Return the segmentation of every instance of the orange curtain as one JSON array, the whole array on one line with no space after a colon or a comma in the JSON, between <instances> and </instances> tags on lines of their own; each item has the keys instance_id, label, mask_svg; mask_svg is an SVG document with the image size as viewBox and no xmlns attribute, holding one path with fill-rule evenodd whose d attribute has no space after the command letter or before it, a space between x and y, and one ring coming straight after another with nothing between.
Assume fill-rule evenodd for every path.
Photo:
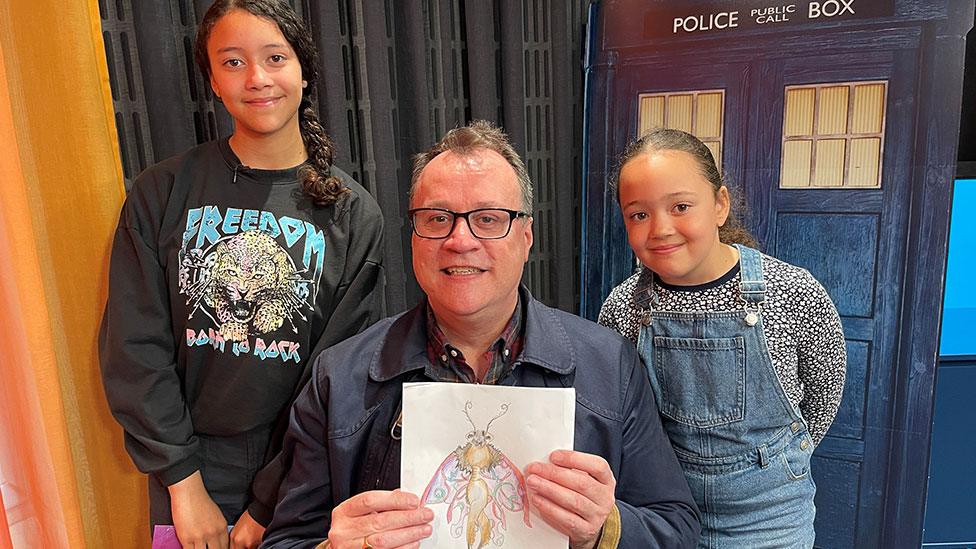
<instances>
[{"instance_id":1,"label":"orange curtain","mask_svg":"<svg viewBox=\"0 0 976 549\"><path fill-rule=\"evenodd\" d=\"M96 348L98 324L105 297L108 249L124 193L96 0L69 3L62 0L0 0L0 497L0 548L147 547L148 533L144 479L136 473L123 450L120 430L109 415L100 386Z\"/></svg>"},{"instance_id":2,"label":"orange curtain","mask_svg":"<svg viewBox=\"0 0 976 549\"><path fill-rule=\"evenodd\" d=\"M0 491L0 549L12 549L12 542L9 531L9 524L6 515L6 509L3 502L2 491Z\"/></svg>"}]
</instances>

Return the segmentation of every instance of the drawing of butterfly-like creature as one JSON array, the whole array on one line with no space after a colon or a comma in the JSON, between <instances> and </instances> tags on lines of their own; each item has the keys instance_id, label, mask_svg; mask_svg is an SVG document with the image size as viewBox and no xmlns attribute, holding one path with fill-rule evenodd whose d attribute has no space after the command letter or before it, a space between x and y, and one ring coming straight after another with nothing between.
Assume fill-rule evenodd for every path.
<instances>
[{"instance_id":1,"label":"drawing of butterfly-like creature","mask_svg":"<svg viewBox=\"0 0 976 549\"><path fill-rule=\"evenodd\" d=\"M504 541L504 532L507 527L506 512L522 512L525 526L532 527L529 516L529 505L522 473L501 451L492 444L492 436L489 431L492 422L508 412L509 404L501 404L499 413L489 421L483 430L477 428L469 413L473 405L469 400L464 406L464 414L473 428L466 436L467 442L449 454L437 469L422 496L422 501L426 504L448 503L447 520L451 527L451 535L457 539L464 531L468 549L481 549L490 542L500 547Z\"/></svg>"}]
</instances>

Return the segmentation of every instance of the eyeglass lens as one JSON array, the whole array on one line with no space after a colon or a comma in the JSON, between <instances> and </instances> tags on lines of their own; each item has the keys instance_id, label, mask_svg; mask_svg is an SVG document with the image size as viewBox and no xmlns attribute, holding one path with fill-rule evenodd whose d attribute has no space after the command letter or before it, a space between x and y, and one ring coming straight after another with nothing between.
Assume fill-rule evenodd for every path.
<instances>
[{"instance_id":1,"label":"eyeglass lens","mask_svg":"<svg viewBox=\"0 0 976 549\"><path fill-rule=\"evenodd\" d=\"M507 210L495 209L479 209L464 213L459 213L441 210L430 209L414 212L414 227L420 237L441 238L448 236L455 226L457 217L465 217L473 236L480 238L500 238L505 236L510 229L513 217Z\"/></svg>"}]
</instances>

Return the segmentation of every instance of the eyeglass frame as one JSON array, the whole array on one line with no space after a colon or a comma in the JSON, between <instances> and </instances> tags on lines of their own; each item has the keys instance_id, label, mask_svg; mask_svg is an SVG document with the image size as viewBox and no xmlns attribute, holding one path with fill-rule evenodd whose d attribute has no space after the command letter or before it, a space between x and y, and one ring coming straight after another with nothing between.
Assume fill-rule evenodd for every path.
<instances>
[{"instance_id":1,"label":"eyeglass frame","mask_svg":"<svg viewBox=\"0 0 976 549\"><path fill-rule=\"evenodd\" d=\"M426 207L424 208L416 208L408 210L407 213L412 230L417 237L432 240L442 240L448 238L454 232L458 219L464 219L472 236L480 240L499 240L505 238L510 234L513 223L516 219L532 217L532 214L518 210L496 207L477 208L466 212L457 212L444 208ZM482 237L477 235L470 222L469 216L474 213L483 211L495 211L504 212L509 215L509 223L507 229L503 235L492 237ZM415 220L415 214L422 211L435 211L447 213L453 216L453 221L448 231L444 236L436 237L422 235L418 232Z\"/></svg>"}]
</instances>

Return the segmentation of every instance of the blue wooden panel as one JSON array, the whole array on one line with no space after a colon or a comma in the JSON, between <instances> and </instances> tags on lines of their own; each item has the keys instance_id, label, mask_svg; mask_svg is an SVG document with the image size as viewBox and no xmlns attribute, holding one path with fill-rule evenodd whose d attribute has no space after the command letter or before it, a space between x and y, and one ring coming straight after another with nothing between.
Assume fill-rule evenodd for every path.
<instances>
[{"instance_id":1,"label":"blue wooden panel","mask_svg":"<svg viewBox=\"0 0 976 549\"><path fill-rule=\"evenodd\" d=\"M807 268L826 288L842 316L871 317L873 310L875 268L878 244L878 216L869 214L788 213L780 213L777 218L774 248L774 255L787 262Z\"/></svg>"},{"instance_id":2,"label":"blue wooden panel","mask_svg":"<svg viewBox=\"0 0 976 549\"><path fill-rule=\"evenodd\" d=\"M782 211L812 211L856 213L875 213L883 207L884 191L880 189L825 188L792 188L782 192L778 192L769 197L771 206ZM782 157L775 157L774 162L780 162Z\"/></svg>"},{"instance_id":3,"label":"blue wooden panel","mask_svg":"<svg viewBox=\"0 0 976 549\"><path fill-rule=\"evenodd\" d=\"M872 341L875 327L875 322L871 319L851 317L846 317L841 320L845 338L849 340L868 341Z\"/></svg>"},{"instance_id":4,"label":"blue wooden panel","mask_svg":"<svg viewBox=\"0 0 976 549\"><path fill-rule=\"evenodd\" d=\"M828 432L828 436L861 439L863 434L866 381L869 377L870 351L870 343L861 341L846 341L847 357L847 372L843 397L836 418Z\"/></svg>"},{"instance_id":5,"label":"blue wooden panel","mask_svg":"<svg viewBox=\"0 0 976 549\"><path fill-rule=\"evenodd\" d=\"M847 461L860 461L865 451L865 441L856 439L830 436L824 438L816 448L814 457L837 459L841 459Z\"/></svg>"},{"instance_id":6,"label":"blue wooden panel","mask_svg":"<svg viewBox=\"0 0 976 549\"><path fill-rule=\"evenodd\" d=\"M817 512L815 522L816 539L815 546L828 549L847 549L855 547L856 522L851 518L857 515L861 469L859 463L813 456L811 468L817 488L815 503Z\"/></svg>"}]
</instances>

